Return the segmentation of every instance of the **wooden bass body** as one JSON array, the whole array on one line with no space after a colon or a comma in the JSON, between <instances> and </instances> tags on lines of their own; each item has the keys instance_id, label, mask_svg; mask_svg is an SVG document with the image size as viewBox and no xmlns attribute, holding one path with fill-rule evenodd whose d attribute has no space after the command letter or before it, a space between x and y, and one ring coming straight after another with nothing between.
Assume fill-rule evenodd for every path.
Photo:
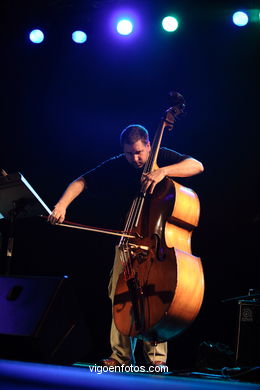
<instances>
[{"instance_id":1,"label":"wooden bass body","mask_svg":"<svg viewBox=\"0 0 260 390\"><path fill-rule=\"evenodd\" d=\"M191 238L193 230L198 224L200 209L199 200L195 192L168 178L166 178L156 186L154 192L145 202L139 224L134 232L137 238L129 240L129 249L131 253L131 263L135 276L136 288L138 292L134 299L130 296L129 287L122 272L119 276L113 304L113 313L116 326L121 333L127 336L158 342L166 341L184 331L196 317L202 304L204 292L204 276L200 258L191 254Z\"/></svg>"}]
</instances>

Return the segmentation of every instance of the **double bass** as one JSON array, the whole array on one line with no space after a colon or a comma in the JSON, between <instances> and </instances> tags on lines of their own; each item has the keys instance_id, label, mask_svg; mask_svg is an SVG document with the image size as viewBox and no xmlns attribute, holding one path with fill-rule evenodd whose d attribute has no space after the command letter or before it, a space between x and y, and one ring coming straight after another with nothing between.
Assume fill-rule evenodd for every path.
<instances>
[{"instance_id":1,"label":"double bass","mask_svg":"<svg viewBox=\"0 0 260 390\"><path fill-rule=\"evenodd\" d=\"M129 211L124 230L124 234L121 238L118 247L123 270L118 279L113 304L113 313L115 324L120 333L127 336L149 341L156 343L166 341L184 331L196 317L202 304L204 292L204 281L203 270L200 258L193 255L191 251L191 238L193 230L198 225L200 209L200 205L198 197L194 191L179 184L167 176L156 185L152 194L143 193L141 189L135 198ZM149 157L143 169L144 174L157 169L157 157L165 129L171 130L178 115L182 114L185 107L185 101L180 93L172 92L173 104L165 113L161 121L153 141Z\"/></svg>"}]
</instances>

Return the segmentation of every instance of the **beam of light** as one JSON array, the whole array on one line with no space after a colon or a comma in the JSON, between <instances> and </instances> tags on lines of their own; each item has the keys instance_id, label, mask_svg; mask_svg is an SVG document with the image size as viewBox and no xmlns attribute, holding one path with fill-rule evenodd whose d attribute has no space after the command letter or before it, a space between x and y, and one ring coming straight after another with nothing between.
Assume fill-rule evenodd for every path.
<instances>
[{"instance_id":1,"label":"beam of light","mask_svg":"<svg viewBox=\"0 0 260 390\"><path fill-rule=\"evenodd\" d=\"M129 19L121 19L117 24L117 32L121 35L128 35L132 33L133 31L133 22Z\"/></svg>"},{"instance_id":2,"label":"beam of light","mask_svg":"<svg viewBox=\"0 0 260 390\"><path fill-rule=\"evenodd\" d=\"M170 32L176 31L179 25L178 21L175 17L171 16L166 16L168 17L163 18L162 22L162 26L165 31Z\"/></svg>"},{"instance_id":3,"label":"beam of light","mask_svg":"<svg viewBox=\"0 0 260 390\"><path fill-rule=\"evenodd\" d=\"M237 26L242 27L248 24L249 18L246 12L242 11L238 11L234 13L232 19L233 19L233 23Z\"/></svg>"},{"instance_id":4,"label":"beam of light","mask_svg":"<svg viewBox=\"0 0 260 390\"><path fill-rule=\"evenodd\" d=\"M83 43L87 41L87 34L84 32L79 30L72 32L72 40L76 43L82 44Z\"/></svg>"},{"instance_id":5,"label":"beam of light","mask_svg":"<svg viewBox=\"0 0 260 390\"><path fill-rule=\"evenodd\" d=\"M35 29L31 31L29 35L29 40L30 38L31 42L38 44L42 42L43 42L44 38L44 35L42 31L38 29Z\"/></svg>"}]
</instances>

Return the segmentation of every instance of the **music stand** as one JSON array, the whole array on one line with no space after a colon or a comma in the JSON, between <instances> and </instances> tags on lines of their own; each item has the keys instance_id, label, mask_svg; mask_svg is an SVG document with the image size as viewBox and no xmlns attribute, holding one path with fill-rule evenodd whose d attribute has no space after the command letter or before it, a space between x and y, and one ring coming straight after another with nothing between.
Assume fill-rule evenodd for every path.
<instances>
[{"instance_id":1,"label":"music stand","mask_svg":"<svg viewBox=\"0 0 260 390\"><path fill-rule=\"evenodd\" d=\"M14 226L16 218L30 217L39 215L46 212L51 215L51 211L36 192L27 181L20 172L17 173L1 176L0 177L0 218L6 218L9 222L9 228L7 250L6 254L7 258L7 274L10 273L13 251L14 235Z\"/></svg>"}]
</instances>

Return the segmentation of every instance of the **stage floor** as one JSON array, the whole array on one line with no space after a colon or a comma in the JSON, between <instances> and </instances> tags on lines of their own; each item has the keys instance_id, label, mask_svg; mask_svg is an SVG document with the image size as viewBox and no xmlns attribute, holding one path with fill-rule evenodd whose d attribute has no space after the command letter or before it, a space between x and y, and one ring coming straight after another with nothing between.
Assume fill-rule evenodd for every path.
<instances>
[{"instance_id":1,"label":"stage floor","mask_svg":"<svg viewBox=\"0 0 260 390\"><path fill-rule=\"evenodd\" d=\"M260 384L248 382L242 382L235 379L213 378L198 378L190 376L177 376L173 373L168 375L140 373L105 373L99 374L95 371L91 372L89 368L73 366L65 366L44 364L27 362L0 360L0 386L1 390L31 390L53 389L57 390L62 389L66 390L71 389L75 390L80 389L115 389L113 390L147 389L151 390L164 388L163 390L171 389L178 390L198 389L223 390L242 389L240 390L253 389L260 389Z\"/></svg>"}]
</instances>

